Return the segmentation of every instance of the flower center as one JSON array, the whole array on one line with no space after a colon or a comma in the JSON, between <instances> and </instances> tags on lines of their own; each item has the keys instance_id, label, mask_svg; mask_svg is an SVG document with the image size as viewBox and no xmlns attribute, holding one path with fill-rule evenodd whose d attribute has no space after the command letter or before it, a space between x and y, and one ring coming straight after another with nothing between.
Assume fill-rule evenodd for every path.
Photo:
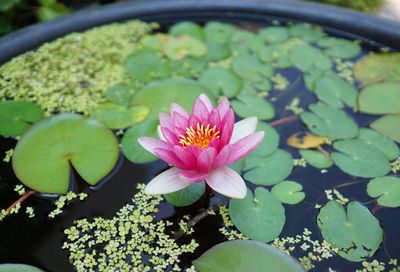
<instances>
[{"instance_id":1,"label":"flower center","mask_svg":"<svg viewBox=\"0 0 400 272\"><path fill-rule=\"evenodd\" d=\"M195 131L192 126L186 128L186 135L179 135L180 140L179 141L179 142L185 150L189 145L194 145L199 147L203 149L207 148L208 146L214 138L220 138L220 131L216 131L216 126L215 126L211 128L209 123L205 128L203 124L201 127L199 123L198 123Z\"/></svg>"}]
</instances>

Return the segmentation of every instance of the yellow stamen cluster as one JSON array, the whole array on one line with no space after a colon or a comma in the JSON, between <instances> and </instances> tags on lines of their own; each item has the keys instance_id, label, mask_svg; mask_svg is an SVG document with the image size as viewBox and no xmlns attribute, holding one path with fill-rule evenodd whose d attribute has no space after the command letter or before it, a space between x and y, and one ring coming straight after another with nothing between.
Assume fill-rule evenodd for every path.
<instances>
[{"instance_id":1,"label":"yellow stamen cluster","mask_svg":"<svg viewBox=\"0 0 400 272\"><path fill-rule=\"evenodd\" d=\"M186 128L186 136L184 135L179 135L180 140L179 141L179 142L185 150L189 145L194 145L199 147L203 149L207 148L208 146L214 138L220 138L220 131L216 131L216 126L215 126L211 128L210 124L209 124L205 127L201 125L198 123L195 131L192 126Z\"/></svg>"}]
</instances>

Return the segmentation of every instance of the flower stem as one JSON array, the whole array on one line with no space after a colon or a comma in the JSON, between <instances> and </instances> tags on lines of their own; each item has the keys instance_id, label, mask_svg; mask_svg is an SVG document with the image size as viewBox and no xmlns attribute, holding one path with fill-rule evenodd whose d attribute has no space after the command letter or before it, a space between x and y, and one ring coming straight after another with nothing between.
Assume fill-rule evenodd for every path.
<instances>
[{"instance_id":1,"label":"flower stem","mask_svg":"<svg viewBox=\"0 0 400 272\"><path fill-rule=\"evenodd\" d=\"M318 144L317 149L327 157L330 158L330 154L321 146L319 145Z\"/></svg>"},{"instance_id":2,"label":"flower stem","mask_svg":"<svg viewBox=\"0 0 400 272\"><path fill-rule=\"evenodd\" d=\"M374 216L375 214L378 210L387 208L388 207L384 207L380 205L377 203L376 203L374 207L371 209L371 212Z\"/></svg>"},{"instance_id":3,"label":"flower stem","mask_svg":"<svg viewBox=\"0 0 400 272\"><path fill-rule=\"evenodd\" d=\"M272 122L268 123L270 126L274 126L282 124L288 122L295 120L296 120L300 117L297 115L291 115L293 116L289 116Z\"/></svg>"},{"instance_id":4,"label":"flower stem","mask_svg":"<svg viewBox=\"0 0 400 272\"><path fill-rule=\"evenodd\" d=\"M38 192L34 190L32 190L30 191L24 195L22 196L10 206L7 208L6 212L11 212L11 211L18 203L22 203L24 201L29 197L34 194Z\"/></svg>"}]
</instances>

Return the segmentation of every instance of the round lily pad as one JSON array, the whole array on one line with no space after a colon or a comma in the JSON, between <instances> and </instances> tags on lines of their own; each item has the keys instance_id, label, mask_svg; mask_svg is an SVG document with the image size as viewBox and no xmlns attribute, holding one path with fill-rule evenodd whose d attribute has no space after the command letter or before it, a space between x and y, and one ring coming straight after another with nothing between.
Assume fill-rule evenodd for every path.
<instances>
[{"instance_id":1,"label":"round lily pad","mask_svg":"<svg viewBox=\"0 0 400 272\"><path fill-rule=\"evenodd\" d=\"M265 63L273 62L277 67L282 68L288 68L292 66L293 65L289 57L289 51L291 47L288 42L286 43L277 43L260 48L257 53L260 60L264 62Z\"/></svg>"},{"instance_id":2,"label":"round lily pad","mask_svg":"<svg viewBox=\"0 0 400 272\"><path fill-rule=\"evenodd\" d=\"M40 107L33 102L25 101L10 101L6 101L0 102L0 135L7 136L16 136L22 134L31 124L36 122L43 118L43 113Z\"/></svg>"},{"instance_id":3,"label":"round lily pad","mask_svg":"<svg viewBox=\"0 0 400 272\"><path fill-rule=\"evenodd\" d=\"M400 113L400 82L384 82L366 86L360 93L358 98L359 110L362 112L372 114L393 114Z\"/></svg>"},{"instance_id":4,"label":"round lily pad","mask_svg":"<svg viewBox=\"0 0 400 272\"><path fill-rule=\"evenodd\" d=\"M221 93L225 96L229 98L233 97L239 92L241 88L242 80L235 74L229 70L219 66L215 66L204 71L201 75L198 80L211 91L212 91L215 96L219 96Z\"/></svg>"},{"instance_id":5,"label":"round lily pad","mask_svg":"<svg viewBox=\"0 0 400 272\"><path fill-rule=\"evenodd\" d=\"M328 168L333 165L333 161L328 157L322 153L318 151L308 150L301 150L299 151L301 155L307 163L319 169Z\"/></svg>"},{"instance_id":6,"label":"round lily pad","mask_svg":"<svg viewBox=\"0 0 400 272\"><path fill-rule=\"evenodd\" d=\"M266 189L258 186L255 190L255 195L253 196L252 192L248 189L247 195L243 200L231 199L229 202L229 214L233 223L238 230L249 238L265 242L271 241L279 236L285 223L285 210L278 198Z\"/></svg>"},{"instance_id":7,"label":"round lily pad","mask_svg":"<svg viewBox=\"0 0 400 272\"><path fill-rule=\"evenodd\" d=\"M13 168L16 175L21 182L32 189L45 193L66 193L69 187L70 165L76 170L83 179L91 185L95 185L111 171L118 159L119 151L118 142L113 133L96 120L85 118L79 115L73 114L60 114L52 117L44 119L37 123L24 133L16 145L12 160Z\"/></svg>"},{"instance_id":8,"label":"round lily pad","mask_svg":"<svg viewBox=\"0 0 400 272\"><path fill-rule=\"evenodd\" d=\"M248 155L245 162L245 166L244 171L245 171L244 178L249 181L255 184L266 185L273 185L278 183L284 180L291 173L293 166L293 160L291 154L283 150L279 149L275 151L275 152L268 156L260 156L252 154Z\"/></svg>"},{"instance_id":9,"label":"round lily pad","mask_svg":"<svg viewBox=\"0 0 400 272\"><path fill-rule=\"evenodd\" d=\"M235 73L241 77L247 80L254 82L258 82L262 81L266 77L270 77L274 75L274 70L271 65L261 63L256 56L248 55L239 55L233 59L232 63L232 67Z\"/></svg>"},{"instance_id":10,"label":"round lily pad","mask_svg":"<svg viewBox=\"0 0 400 272\"><path fill-rule=\"evenodd\" d=\"M332 152L331 157L338 167L345 172L355 176L368 178L371 177L377 177L385 175L391 170L390 162L382 152L371 144L369 144L364 141L357 139L350 140L345 140L337 141L332 145L335 149L341 152Z\"/></svg>"},{"instance_id":11,"label":"round lily pad","mask_svg":"<svg viewBox=\"0 0 400 272\"><path fill-rule=\"evenodd\" d=\"M212 21L207 23L204 27L207 42L208 41L212 41L216 42L227 43L230 39L231 35L237 30L230 24Z\"/></svg>"},{"instance_id":12,"label":"round lily pad","mask_svg":"<svg viewBox=\"0 0 400 272\"><path fill-rule=\"evenodd\" d=\"M178 23L177 23L170 27L168 33L172 35L177 37L178 36L185 34L200 40L204 40L205 38L205 34L202 27L195 23L187 21L183 21Z\"/></svg>"},{"instance_id":13,"label":"round lily pad","mask_svg":"<svg viewBox=\"0 0 400 272\"><path fill-rule=\"evenodd\" d=\"M162 49L168 58L175 60L182 60L187 56L200 57L206 54L208 49L202 41L187 35L182 35L178 37L169 37L163 45Z\"/></svg>"},{"instance_id":14,"label":"round lily pad","mask_svg":"<svg viewBox=\"0 0 400 272\"><path fill-rule=\"evenodd\" d=\"M133 89L130 85L123 83L119 83L108 88L104 94L105 96L108 100L121 105L125 107L129 107L131 101L134 94L134 90Z\"/></svg>"},{"instance_id":15,"label":"round lily pad","mask_svg":"<svg viewBox=\"0 0 400 272\"><path fill-rule=\"evenodd\" d=\"M179 191L167 194L164 195L165 199L170 203L175 206L178 207L188 206L194 203L201 198L205 191L206 186L204 181L200 182L198 182L191 185Z\"/></svg>"},{"instance_id":16,"label":"round lily pad","mask_svg":"<svg viewBox=\"0 0 400 272\"><path fill-rule=\"evenodd\" d=\"M154 161L158 159L158 158L143 148L138 142L138 138L145 136L149 137L158 138L157 131L157 127L159 124L158 120L145 120L145 121L135 124L125 132L121 142L122 151L126 158L131 161L135 163L141 163Z\"/></svg>"},{"instance_id":17,"label":"round lily pad","mask_svg":"<svg viewBox=\"0 0 400 272\"><path fill-rule=\"evenodd\" d=\"M332 139L342 139L355 137L358 133L358 127L354 120L346 114L346 112L325 104L310 104L309 107L312 113L308 112L304 112L300 114L302 121L306 124L310 131L318 135L328 137Z\"/></svg>"},{"instance_id":18,"label":"round lily pad","mask_svg":"<svg viewBox=\"0 0 400 272\"><path fill-rule=\"evenodd\" d=\"M367 190L368 195L375 198L378 197L377 201L379 205L389 207L400 207L400 178L387 176L383 177L376 178L372 180L368 183Z\"/></svg>"},{"instance_id":19,"label":"round lily pad","mask_svg":"<svg viewBox=\"0 0 400 272\"><path fill-rule=\"evenodd\" d=\"M231 54L230 48L225 44L217 42L213 42L209 41L206 44L208 51L204 58L207 61L216 62L227 58L232 55Z\"/></svg>"},{"instance_id":20,"label":"round lily pad","mask_svg":"<svg viewBox=\"0 0 400 272\"><path fill-rule=\"evenodd\" d=\"M327 104L338 108L342 108L346 105L353 108L357 108L357 100L358 92L356 88L335 74L331 74L329 75L325 75L319 78L315 82L315 93L319 99Z\"/></svg>"},{"instance_id":21,"label":"round lily pad","mask_svg":"<svg viewBox=\"0 0 400 272\"><path fill-rule=\"evenodd\" d=\"M247 271L270 272L282 271L289 272L296 272L305 271L299 262L275 247L257 241L239 240L222 242L208 250L197 259L193 261L194 266L201 272L240 272Z\"/></svg>"},{"instance_id":22,"label":"round lily pad","mask_svg":"<svg viewBox=\"0 0 400 272\"><path fill-rule=\"evenodd\" d=\"M264 137L261 143L253 150L251 154L255 155L266 156L271 154L275 151L276 151L279 145L280 137L277 131L271 126L264 122L259 121L257 127L257 131L263 131L265 132Z\"/></svg>"},{"instance_id":23,"label":"round lily pad","mask_svg":"<svg viewBox=\"0 0 400 272\"><path fill-rule=\"evenodd\" d=\"M273 43L282 42L288 39L289 36L288 31L286 27L276 26L272 26L263 29L258 32L258 36L265 42L269 43Z\"/></svg>"},{"instance_id":24,"label":"round lily pad","mask_svg":"<svg viewBox=\"0 0 400 272\"><path fill-rule=\"evenodd\" d=\"M351 58L355 57L360 54L361 50L361 47L357 44L355 42L340 38L332 37L327 37L317 41L317 45L321 47L326 48L325 53L331 56L339 58Z\"/></svg>"},{"instance_id":25,"label":"round lily pad","mask_svg":"<svg viewBox=\"0 0 400 272\"><path fill-rule=\"evenodd\" d=\"M258 117L258 119L263 120L268 120L274 118L275 114L275 111L272 104L268 101L258 96L255 96L240 94L235 98L239 99L231 102L231 105L236 114L240 116L245 118L249 117L254 116Z\"/></svg>"},{"instance_id":26,"label":"round lily pad","mask_svg":"<svg viewBox=\"0 0 400 272\"><path fill-rule=\"evenodd\" d=\"M387 53L369 54L364 57L356 62L354 69L354 75L356 80L360 81L365 85L386 80L400 81L400 52L394 53Z\"/></svg>"},{"instance_id":27,"label":"round lily pad","mask_svg":"<svg viewBox=\"0 0 400 272\"><path fill-rule=\"evenodd\" d=\"M371 129L363 128L361 128L359 138L363 140L368 144L370 144L374 146L378 149L382 151L389 160L393 160L397 158L400 154L400 150L397 144L383 135Z\"/></svg>"},{"instance_id":28,"label":"round lily pad","mask_svg":"<svg viewBox=\"0 0 400 272\"><path fill-rule=\"evenodd\" d=\"M400 114L396 114L398 115L387 115L382 117L370 124L370 127L379 132L387 137L400 143Z\"/></svg>"},{"instance_id":29,"label":"round lily pad","mask_svg":"<svg viewBox=\"0 0 400 272\"><path fill-rule=\"evenodd\" d=\"M325 240L331 244L335 248L339 249L339 255L351 261L359 262L373 256L379 247L383 240L383 231L379 223L378 219L374 217L366 207L355 201L350 202L347 207L347 215L343 206L335 201L330 201L323 207L321 209L317 217L317 223Z\"/></svg>"},{"instance_id":30,"label":"round lily pad","mask_svg":"<svg viewBox=\"0 0 400 272\"><path fill-rule=\"evenodd\" d=\"M149 119L157 119L159 112L164 112L169 113L169 110L171 103L176 103L180 105L190 112L194 102L202 93L206 94L212 101L214 97L210 91L196 81L185 79L164 79L162 80L151 82L135 94L132 101L132 105L143 105L149 108L150 111L147 117Z\"/></svg>"},{"instance_id":31,"label":"round lily pad","mask_svg":"<svg viewBox=\"0 0 400 272\"><path fill-rule=\"evenodd\" d=\"M284 181L276 185L275 184L271 190L271 193L275 195L279 200L280 202L288 204L297 204L301 202L305 197L305 193L300 191L302 191L304 187L300 184L292 181Z\"/></svg>"},{"instance_id":32,"label":"round lily pad","mask_svg":"<svg viewBox=\"0 0 400 272\"><path fill-rule=\"evenodd\" d=\"M238 45L243 46L246 52L250 54L254 52L257 52L260 48L264 46L264 44L260 37L253 33L248 31L243 30L239 30L235 32L234 32L231 37L231 42L234 44Z\"/></svg>"},{"instance_id":33,"label":"round lily pad","mask_svg":"<svg viewBox=\"0 0 400 272\"><path fill-rule=\"evenodd\" d=\"M146 82L151 81L155 79L167 77L170 73L170 68L168 62L160 56L152 55L139 55L137 56L133 56L128 59L125 64L125 68L128 73L133 79L140 80Z\"/></svg>"},{"instance_id":34,"label":"round lily pad","mask_svg":"<svg viewBox=\"0 0 400 272\"><path fill-rule=\"evenodd\" d=\"M308 42L313 42L318 40L322 38L326 35L319 27L314 26L310 26L302 24L296 24L291 26L290 26L288 30L290 35L296 37L298 37Z\"/></svg>"},{"instance_id":35,"label":"round lily pad","mask_svg":"<svg viewBox=\"0 0 400 272\"><path fill-rule=\"evenodd\" d=\"M293 47L289 54L290 60L296 68L304 72L315 70L319 70L323 71L331 69L332 63L329 57L319 49L310 45L304 44L305 45L300 45Z\"/></svg>"},{"instance_id":36,"label":"round lily pad","mask_svg":"<svg viewBox=\"0 0 400 272\"><path fill-rule=\"evenodd\" d=\"M172 60L170 61L171 73L174 77L178 77L191 78L195 77L197 78L207 67L207 62L200 58L186 57L186 58L180 61L174 61Z\"/></svg>"},{"instance_id":37,"label":"round lily pad","mask_svg":"<svg viewBox=\"0 0 400 272\"><path fill-rule=\"evenodd\" d=\"M136 123L143 121L149 112L148 108L144 106L135 106L128 108L121 105L112 103L111 102L107 102L98 105L97 107L93 109L90 116L95 119L101 122L109 128L112 129L119 129L128 127Z\"/></svg>"},{"instance_id":38,"label":"round lily pad","mask_svg":"<svg viewBox=\"0 0 400 272\"><path fill-rule=\"evenodd\" d=\"M24 264L20 264L2 263L4 264L0 264L0 272L42 272L44 271L40 269L29 265Z\"/></svg>"},{"instance_id":39,"label":"round lily pad","mask_svg":"<svg viewBox=\"0 0 400 272\"><path fill-rule=\"evenodd\" d=\"M161 49L163 45L169 37L169 35L162 33L157 33L153 35L145 35L141 38L140 42L145 48L149 48L157 50L161 50Z\"/></svg>"},{"instance_id":40,"label":"round lily pad","mask_svg":"<svg viewBox=\"0 0 400 272\"><path fill-rule=\"evenodd\" d=\"M290 146L297 148L305 149L310 148L314 148L319 146L325 143L326 142L326 138L324 137L318 136L311 133L307 131L299 131L301 132L297 132L289 137L287 140L287 144Z\"/></svg>"}]
</instances>

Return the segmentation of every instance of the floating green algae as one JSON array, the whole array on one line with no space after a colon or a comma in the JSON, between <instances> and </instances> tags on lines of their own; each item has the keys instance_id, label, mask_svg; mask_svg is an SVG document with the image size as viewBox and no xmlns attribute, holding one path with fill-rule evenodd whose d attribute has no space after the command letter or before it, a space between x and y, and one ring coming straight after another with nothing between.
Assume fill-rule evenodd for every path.
<instances>
[{"instance_id":1,"label":"floating green algae","mask_svg":"<svg viewBox=\"0 0 400 272\"><path fill-rule=\"evenodd\" d=\"M109 86L127 80L128 76L124 71L123 63L127 55L140 47L138 40L144 35L157 28L158 24L150 24L138 21L133 21L123 24L116 23L92 29L82 33L74 33L45 44L35 51L31 51L14 58L0 67L0 95L1 99L27 100L36 102L49 116L52 112L81 112L87 115L100 102L104 101L104 93Z\"/></svg>"}]
</instances>

